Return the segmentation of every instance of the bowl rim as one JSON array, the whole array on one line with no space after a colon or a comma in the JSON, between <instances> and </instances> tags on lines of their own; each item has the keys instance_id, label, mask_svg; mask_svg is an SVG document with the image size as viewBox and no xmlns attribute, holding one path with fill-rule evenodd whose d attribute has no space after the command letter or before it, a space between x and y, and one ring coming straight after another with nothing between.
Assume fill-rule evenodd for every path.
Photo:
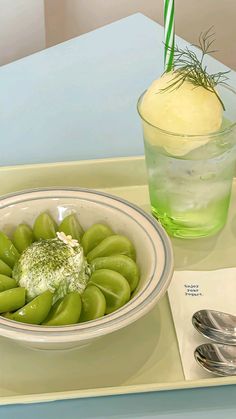
<instances>
[{"instance_id":1,"label":"bowl rim","mask_svg":"<svg viewBox=\"0 0 236 419\"><path fill-rule=\"evenodd\" d=\"M133 214L137 213L149 223L154 231L161 241L164 254L164 264L162 272L159 275L159 279L155 288L147 297L138 304L132 308L135 299L130 301L122 307L113 313L122 313L119 317L114 319L112 313L102 318L83 323L79 323L75 325L55 326L29 325L31 324L17 322L0 316L0 331L4 331L4 335L14 339L34 341L43 341L46 334L47 343L54 342L82 341L106 334L115 331L128 325L142 316L152 308L156 302L165 292L172 278L174 266L174 260L171 242L167 234L159 222L152 216L136 205L124 199L108 193L87 188L73 187L46 187L27 189L4 195L0 197L0 211L3 207L3 201L10 198L18 198L27 194L41 194L50 192L67 193L83 193L101 197L110 200L114 203L119 202L125 207L129 207ZM131 310L122 314L125 306L127 310L128 303L131 306ZM155 273L155 269L152 276L149 280L145 290L152 280ZM138 293L135 300L136 301L143 297ZM154 245L155 258L158 253ZM144 227L138 223L141 228L148 234ZM51 198L46 196L40 198ZM117 211L117 206L113 206ZM39 195L36 199L40 199Z\"/></svg>"}]
</instances>

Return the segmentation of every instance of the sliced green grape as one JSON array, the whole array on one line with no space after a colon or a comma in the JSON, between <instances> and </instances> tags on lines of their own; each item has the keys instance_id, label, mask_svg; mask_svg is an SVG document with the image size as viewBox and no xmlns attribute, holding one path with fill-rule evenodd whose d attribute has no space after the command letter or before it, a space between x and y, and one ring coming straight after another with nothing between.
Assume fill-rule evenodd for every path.
<instances>
[{"instance_id":1,"label":"sliced green grape","mask_svg":"<svg viewBox=\"0 0 236 419\"><path fill-rule=\"evenodd\" d=\"M110 227L104 224L93 224L84 234L81 243L84 250L84 254L86 255L107 237L108 237L114 234Z\"/></svg>"},{"instance_id":2,"label":"sliced green grape","mask_svg":"<svg viewBox=\"0 0 236 419\"><path fill-rule=\"evenodd\" d=\"M102 241L92 250L88 253L87 258L88 262L90 262L96 258L101 257L115 255L120 254L125 255L129 257L135 261L136 257L136 253L133 245L127 237L120 235L113 235L106 238Z\"/></svg>"},{"instance_id":3,"label":"sliced green grape","mask_svg":"<svg viewBox=\"0 0 236 419\"><path fill-rule=\"evenodd\" d=\"M50 310L52 303L53 294L49 291L45 291L45 292L39 295L32 300L10 316L11 319L17 321L32 324L39 324L43 322L47 316Z\"/></svg>"},{"instance_id":4,"label":"sliced green grape","mask_svg":"<svg viewBox=\"0 0 236 419\"><path fill-rule=\"evenodd\" d=\"M14 311L18 309L23 306L24 306L25 302L25 288L17 287L0 292L0 313L11 311Z\"/></svg>"},{"instance_id":5,"label":"sliced green grape","mask_svg":"<svg viewBox=\"0 0 236 419\"><path fill-rule=\"evenodd\" d=\"M9 312L3 312L5 313L1 313L1 316L9 319L13 319L12 318L13 313Z\"/></svg>"},{"instance_id":6,"label":"sliced green grape","mask_svg":"<svg viewBox=\"0 0 236 419\"><path fill-rule=\"evenodd\" d=\"M81 309L81 298L79 292L73 292L68 294L60 301L59 301L53 306L51 311L46 319L43 324L50 326L58 326L63 325L74 324L78 322L80 317Z\"/></svg>"},{"instance_id":7,"label":"sliced green grape","mask_svg":"<svg viewBox=\"0 0 236 419\"><path fill-rule=\"evenodd\" d=\"M36 240L44 239L48 239L55 238L56 236L57 227L55 222L51 216L47 213L41 213L36 219L33 228L33 233Z\"/></svg>"},{"instance_id":8,"label":"sliced green grape","mask_svg":"<svg viewBox=\"0 0 236 419\"><path fill-rule=\"evenodd\" d=\"M82 295L82 308L80 317L79 321L84 322L96 319L101 317L104 316L106 309L106 302L105 298L103 294L98 287L94 286L95 285L91 285L87 287Z\"/></svg>"},{"instance_id":9,"label":"sliced green grape","mask_svg":"<svg viewBox=\"0 0 236 419\"><path fill-rule=\"evenodd\" d=\"M0 259L12 268L20 256L17 250L9 238L2 232L0 232Z\"/></svg>"},{"instance_id":10,"label":"sliced green grape","mask_svg":"<svg viewBox=\"0 0 236 419\"><path fill-rule=\"evenodd\" d=\"M2 274L0 274L0 292L13 288L17 287L16 281L12 278Z\"/></svg>"},{"instance_id":11,"label":"sliced green grape","mask_svg":"<svg viewBox=\"0 0 236 419\"><path fill-rule=\"evenodd\" d=\"M75 214L71 214L64 218L64 219L60 224L58 227L58 231L61 232L61 231L65 233L67 235L71 235L73 239L75 239L79 241L79 243L84 232Z\"/></svg>"},{"instance_id":12,"label":"sliced green grape","mask_svg":"<svg viewBox=\"0 0 236 419\"><path fill-rule=\"evenodd\" d=\"M28 247L32 244L33 240L34 240L33 233L32 229L26 224L21 224L19 225L18 225L13 234L13 243L18 251L21 253Z\"/></svg>"},{"instance_id":13,"label":"sliced green grape","mask_svg":"<svg viewBox=\"0 0 236 419\"><path fill-rule=\"evenodd\" d=\"M56 301L57 302L53 304L50 310L46 319L45 318L45 322L52 318L60 309L60 305L63 300L63 298L60 298L60 299Z\"/></svg>"},{"instance_id":14,"label":"sliced green grape","mask_svg":"<svg viewBox=\"0 0 236 419\"><path fill-rule=\"evenodd\" d=\"M105 269L101 269L94 272L91 276L89 284L97 286L102 292L106 300L106 314L112 313L114 311L118 309L128 302L130 298L130 287L126 279L119 273L111 270Z\"/></svg>"},{"instance_id":15,"label":"sliced green grape","mask_svg":"<svg viewBox=\"0 0 236 419\"><path fill-rule=\"evenodd\" d=\"M136 288L139 280L139 270L137 265L132 259L127 256L123 255L112 255L114 256L100 257L92 260L91 265L92 270L107 269L113 270L120 273L128 282L130 286L131 292Z\"/></svg>"},{"instance_id":16,"label":"sliced green grape","mask_svg":"<svg viewBox=\"0 0 236 419\"><path fill-rule=\"evenodd\" d=\"M12 270L4 261L0 259L0 274L2 274L10 277L12 274Z\"/></svg>"}]
</instances>

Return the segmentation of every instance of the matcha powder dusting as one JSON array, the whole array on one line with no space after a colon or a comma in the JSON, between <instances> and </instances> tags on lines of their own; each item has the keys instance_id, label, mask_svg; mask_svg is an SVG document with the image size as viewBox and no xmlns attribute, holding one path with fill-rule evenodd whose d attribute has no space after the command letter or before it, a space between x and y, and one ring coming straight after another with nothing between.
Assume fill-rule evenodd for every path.
<instances>
[{"instance_id":1,"label":"matcha powder dusting","mask_svg":"<svg viewBox=\"0 0 236 419\"><path fill-rule=\"evenodd\" d=\"M86 287L91 273L89 266L84 256L82 246L78 243L71 245L70 242L63 241L59 238L36 241L24 251L14 267L13 272L13 277L19 286L27 288L27 299L30 300L47 290L51 291L54 295L53 304L59 299L63 297L69 292L75 291L82 293Z\"/></svg>"}]
</instances>

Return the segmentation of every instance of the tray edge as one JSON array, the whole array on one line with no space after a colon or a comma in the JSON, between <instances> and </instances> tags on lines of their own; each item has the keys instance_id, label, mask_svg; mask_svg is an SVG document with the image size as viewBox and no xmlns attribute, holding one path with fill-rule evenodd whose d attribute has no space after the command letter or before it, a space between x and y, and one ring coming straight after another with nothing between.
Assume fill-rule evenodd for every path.
<instances>
[{"instance_id":1,"label":"tray edge","mask_svg":"<svg viewBox=\"0 0 236 419\"><path fill-rule=\"evenodd\" d=\"M63 400L69 400L79 398L101 397L131 394L146 393L164 391L184 390L187 389L216 387L236 384L236 378L232 377L219 377L199 380L179 381L175 382L172 386L168 383L156 384L144 384L124 386L114 387L107 387L98 389L77 390L64 392L42 393L30 395L9 396L1 397L0 400L0 405L25 404L42 403Z\"/></svg>"}]
</instances>

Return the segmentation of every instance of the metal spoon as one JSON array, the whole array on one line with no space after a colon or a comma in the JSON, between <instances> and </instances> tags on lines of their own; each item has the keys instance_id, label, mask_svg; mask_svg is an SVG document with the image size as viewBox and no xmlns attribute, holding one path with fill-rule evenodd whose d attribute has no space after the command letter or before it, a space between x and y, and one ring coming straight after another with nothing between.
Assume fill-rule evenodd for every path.
<instances>
[{"instance_id":1,"label":"metal spoon","mask_svg":"<svg viewBox=\"0 0 236 419\"><path fill-rule=\"evenodd\" d=\"M209 372L221 376L231 376L236 375L236 346L223 345L219 344L210 343L208 344L204 344L197 347L194 353L195 358L199 365Z\"/></svg>"},{"instance_id":2,"label":"metal spoon","mask_svg":"<svg viewBox=\"0 0 236 419\"><path fill-rule=\"evenodd\" d=\"M197 331L207 338L223 344L236 345L236 316L221 312L217 311L209 310L200 310L195 313L192 318L192 322Z\"/></svg>"}]
</instances>

